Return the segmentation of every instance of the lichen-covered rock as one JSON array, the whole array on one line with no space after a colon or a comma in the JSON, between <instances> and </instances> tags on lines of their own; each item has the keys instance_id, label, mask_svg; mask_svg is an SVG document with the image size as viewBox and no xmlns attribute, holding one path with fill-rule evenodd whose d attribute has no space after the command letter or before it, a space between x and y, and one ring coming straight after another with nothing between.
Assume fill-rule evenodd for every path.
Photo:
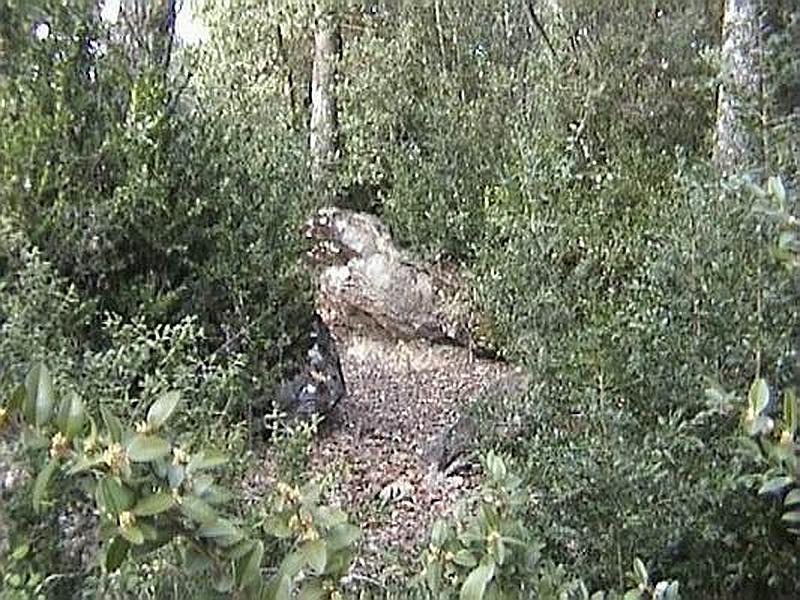
<instances>
[{"instance_id":1,"label":"lichen-covered rock","mask_svg":"<svg viewBox=\"0 0 800 600\"><path fill-rule=\"evenodd\" d=\"M277 390L277 398L278 408L290 418L307 418L314 414L327 415L332 411L345 395L346 389L337 348L331 331L317 314L312 321L312 329L305 341L306 349L304 362L290 379L282 383Z\"/></svg>"},{"instance_id":2,"label":"lichen-covered rock","mask_svg":"<svg viewBox=\"0 0 800 600\"><path fill-rule=\"evenodd\" d=\"M396 247L384 224L376 216L334 207L322 208L308 223L306 234L314 243L309 255L313 263L320 267L318 304L327 321L350 327L378 329L397 339L421 339L472 346L469 325L469 312L463 298L463 289L454 273L424 265Z\"/></svg>"}]
</instances>

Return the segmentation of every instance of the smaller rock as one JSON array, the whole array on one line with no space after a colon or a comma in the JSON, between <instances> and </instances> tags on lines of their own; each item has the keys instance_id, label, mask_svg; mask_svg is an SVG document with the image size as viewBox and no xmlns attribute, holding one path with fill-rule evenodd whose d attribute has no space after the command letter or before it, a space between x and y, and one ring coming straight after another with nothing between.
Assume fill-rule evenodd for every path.
<instances>
[{"instance_id":1,"label":"smaller rock","mask_svg":"<svg viewBox=\"0 0 800 600\"><path fill-rule=\"evenodd\" d=\"M313 415L329 415L345 395L346 389L338 352L335 341L329 329L319 316L315 315L312 324L312 330L307 338L305 362L293 377L279 386L276 396L278 408L290 418L309 418Z\"/></svg>"},{"instance_id":2,"label":"smaller rock","mask_svg":"<svg viewBox=\"0 0 800 600\"><path fill-rule=\"evenodd\" d=\"M469 452L473 447L477 433L477 424L473 418L469 416L461 415L455 423L441 432L431 444L426 454L426 458L429 463L435 464L439 472L448 472L455 462Z\"/></svg>"}]
</instances>

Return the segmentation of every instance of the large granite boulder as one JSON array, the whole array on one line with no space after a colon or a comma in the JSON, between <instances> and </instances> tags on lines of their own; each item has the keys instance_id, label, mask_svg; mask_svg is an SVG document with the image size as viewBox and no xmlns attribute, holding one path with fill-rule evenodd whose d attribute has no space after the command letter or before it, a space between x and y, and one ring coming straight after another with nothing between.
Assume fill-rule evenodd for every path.
<instances>
[{"instance_id":1,"label":"large granite boulder","mask_svg":"<svg viewBox=\"0 0 800 600\"><path fill-rule=\"evenodd\" d=\"M327 207L318 211L307 224L306 234L313 242L309 255L312 263L320 268L318 302L320 311L328 322L339 323L349 327L376 328L398 339L426 339L433 342L444 342L472 346L469 325L469 313L463 290L454 272L424 265L399 249L394 243L387 228L376 216L335 207Z\"/></svg>"},{"instance_id":2,"label":"large granite boulder","mask_svg":"<svg viewBox=\"0 0 800 600\"><path fill-rule=\"evenodd\" d=\"M336 344L331 331L319 316L315 314L312 324L311 330L304 342L305 346L304 362L300 364L293 376L279 386L276 395L278 408L291 419L298 418L308 418L314 414L323 416L330 414L345 395L346 388Z\"/></svg>"}]
</instances>

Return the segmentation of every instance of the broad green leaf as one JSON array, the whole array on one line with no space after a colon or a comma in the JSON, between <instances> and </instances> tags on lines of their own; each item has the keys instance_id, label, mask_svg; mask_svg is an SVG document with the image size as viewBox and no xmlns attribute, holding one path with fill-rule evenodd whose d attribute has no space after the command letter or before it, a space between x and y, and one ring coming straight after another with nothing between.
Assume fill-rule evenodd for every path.
<instances>
[{"instance_id":1,"label":"broad green leaf","mask_svg":"<svg viewBox=\"0 0 800 600\"><path fill-rule=\"evenodd\" d=\"M244 536L241 530L234 526L229 520L222 518L218 518L215 522L202 526L197 532L200 537L213 539L220 547L228 547L237 544L242 540Z\"/></svg>"},{"instance_id":2,"label":"broad green leaf","mask_svg":"<svg viewBox=\"0 0 800 600\"><path fill-rule=\"evenodd\" d=\"M454 554L453 562L458 565L468 568L473 568L478 564L476 559L467 549L462 549Z\"/></svg>"},{"instance_id":3,"label":"broad green leaf","mask_svg":"<svg viewBox=\"0 0 800 600\"><path fill-rule=\"evenodd\" d=\"M327 562L327 549L324 540L319 539L304 543L299 550L308 565L316 574L320 575L324 573Z\"/></svg>"},{"instance_id":4,"label":"broad green leaf","mask_svg":"<svg viewBox=\"0 0 800 600\"><path fill-rule=\"evenodd\" d=\"M304 507L309 509L319 504L321 493L320 485L316 481L311 481L302 486L301 491L301 502Z\"/></svg>"},{"instance_id":5,"label":"broad green leaf","mask_svg":"<svg viewBox=\"0 0 800 600\"><path fill-rule=\"evenodd\" d=\"M227 594L232 591L234 584L234 579L230 572L226 571L218 575L214 579L212 584L214 589L218 592L222 594Z\"/></svg>"},{"instance_id":6,"label":"broad green leaf","mask_svg":"<svg viewBox=\"0 0 800 600\"><path fill-rule=\"evenodd\" d=\"M350 546L356 542L360 536L360 530L357 526L346 523L332 527L328 532L327 538L328 550L333 553Z\"/></svg>"},{"instance_id":7,"label":"broad green leaf","mask_svg":"<svg viewBox=\"0 0 800 600\"><path fill-rule=\"evenodd\" d=\"M126 540L135 545L140 545L144 543L144 536L142 531L135 525L131 525L126 527L118 527L118 531Z\"/></svg>"},{"instance_id":8,"label":"broad green leaf","mask_svg":"<svg viewBox=\"0 0 800 600\"><path fill-rule=\"evenodd\" d=\"M495 546L495 551L494 555L498 566L503 566L505 563L507 555L507 550L502 537L497 537L494 542Z\"/></svg>"},{"instance_id":9,"label":"broad green leaf","mask_svg":"<svg viewBox=\"0 0 800 600\"><path fill-rule=\"evenodd\" d=\"M22 430L22 441L24 446L29 449L35 450L39 450L47 448L50 446L50 440L40 432L32 427L24 426Z\"/></svg>"},{"instance_id":10,"label":"broad green leaf","mask_svg":"<svg viewBox=\"0 0 800 600\"><path fill-rule=\"evenodd\" d=\"M483 600L487 586L494 576L495 570L494 562L480 565L471 571L461 588L459 596L460 600Z\"/></svg>"},{"instance_id":11,"label":"broad green leaf","mask_svg":"<svg viewBox=\"0 0 800 600\"><path fill-rule=\"evenodd\" d=\"M448 528L446 522L440 519L438 519L434 524L431 531L431 543L437 547L441 547L446 542L448 535Z\"/></svg>"},{"instance_id":12,"label":"broad green leaf","mask_svg":"<svg viewBox=\"0 0 800 600\"><path fill-rule=\"evenodd\" d=\"M268 517L263 524L263 528L266 534L279 539L287 539L293 535L293 530L288 525L285 519L274 515Z\"/></svg>"},{"instance_id":13,"label":"broad green leaf","mask_svg":"<svg viewBox=\"0 0 800 600\"><path fill-rule=\"evenodd\" d=\"M784 392L783 408L784 414L783 420L785 429L793 439L798 430L798 405L794 390L789 389Z\"/></svg>"},{"instance_id":14,"label":"broad green leaf","mask_svg":"<svg viewBox=\"0 0 800 600\"><path fill-rule=\"evenodd\" d=\"M205 489L201 495L204 500L210 504L217 506L229 503L233 498L233 494L224 488L216 484L212 484Z\"/></svg>"},{"instance_id":15,"label":"broad green leaf","mask_svg":"<svg viewBox=\"0 0 800 600\"><path fill-rule=\"evenodd\" d=\"M132 511L136 516L150 516L165 512L175 505L175 500L172 494L167 492L158 492L144 498L140 499L134 507Z\"/></svg>"},{"instance_id":16,"label":"broad green leaf","mask_svg":"<svg viewBox=\"0 0 800 600\"><path fill-rule=\"evenodd\" d=\"M31 369L26 378L26 388L29 400L33 408L33 421L38 429L47 424L51 417L53 412L54 399L53 382L50 372L44 364L38 364Z\"/></svg>"},{"instance_id":17,"label":"broad green leaf","mask_svg":"<svg viewBox=\"0 0 800 600\"><path fill-rule=\"evenodd\" d=\"M793 505L800 504L800 488L795 488L788 493L784 499L784 506L789 506Z\"/></svg>"},{"instance_id":18,"label":"broad green leaf","mask_svg":"<svg viewBox=\"0 0 800 600\"><path fill-rule=\"evenodd\" d=\"M270 579L262 595L261 600L291 600L292 586L290 577L279 573Z\"/></svg>"},{"instance_id":19,"label":"broad green leaf","mask_svg":"<svg viewBox=\"0 0 800 600\"><path fill-rule=\"evenodd\" d=\"M105 464L105 459L100 455L88 456L80 455L77 459L67 471L67 475L75 475L87 471Z\"/></svg>"},{"instance_id":20,"label":"broad green leaf","mask_svg":"<svg viewBox=\"0 0 800 600\"><path fill-rule=\"evenodd\" d=\"M210 569L213 565L211 558L206 554L197 550L193 546L186 549L184 557L184 568L189 575L196 575L202 573Z\"/></svg>"},{"instance_id":21,"label":"broad green leaf","mask_svg":"<svg viewBox=\"0 0 800 600\"><path fill-rule=\"evenodd\" d=\"M167 465L166 469L168 482L171 488L176 489L180 487L185 478L185 467L180 464L177 465L170 461Z\"/></svg>"},{"instance_id":22,"label":"broad green leaf","mask_svg":"<svg viewBox=\"0 0 800 600\"><path fill-rule=\"evenodd\" d=\"M240 568L237 574L238 583L242 587L246 587L257 581L260 573L260 569L264 551L263 542L257 541L250 552L240 561Z\"/></svg>"},{"instance_id":23,"label":"broad green leaf","mask_svg":"<svg viewBox=\"0 0 800 600\"><path fill-rule=\"evenodd\" d=\"M114 572L122 565L128 553L129 548L129 544L123 537L113 537L106 547L104 566L107 572Z\"/></svg>"},{"instance_id":24,"label":"broad green leaf","mask_svg":"<svg viewBox=\"0 0 800 600\"><path fill-rule=\"evenodd\" d=\"M24 543L14 548L11 554L11 559L14 561L19 561L25 558L29 554L30 548L29 544Z\"/></svg>"},{"instance_id":25,"label":"broad green leaf","mask_svg":"<svg viewBox=\"0 0 800 600\"><path fill-rule=\"evenodd\" d=\"M195 495L202 496L210 488L214 481L213 477L207 476L198 476L193 478L192 485L192 490Z\"/></svg>"},{"instance_id":26,"label":"broad green leaf","mask_svg":"<svg viewBox=\"0 0 800 600\"><path fill-rule=\"evenodd\" d=\"M147 423L151 430L156 430L165 424L176 408L180 400L180 392L176 391L171 391L161 395L151 406L147 415Z\"/></svg>"},{"instance_id":27,"label":"broad green leaf","mask_svg":"<svg viewBox=\"0 0 800 600\"><path fill-rule=\"evenodd\" d=\"M486 459L486 464L492 478L496 481L501 481L505 479L507 474L507 469L504 460L493 452L489 452Z\"/></svg>"},{"instance_id":28,"label":"broad green leaf","mask_svg":"<svg viewBox=\"0 0 800 600\"><path fill-rule=\"evenodd\" d=\"M758 493L760 495L774 494L782 491L794 483L793 478L786 476L781 476L768 480L759 488Z\"/></svg>"},{"instance_id":29,"label":"broad green leaf","mask_svg":"<svg viewBox=\"0 0 800 600\"><path fill-rule=\"evenodd\" d=\"M187 465L187 472L192 473L206 469L210 469L227 463L228 461L227 457L222 453L215 451L204 450L193 455L190 459Z\"/></svg>"},{"instance_id":30,"label":"broad green leaf","mask_svg":"<svg viewBox=\"0 0 800 600\"><path fill-rule=\"evenodd\" d=\"M309 581L309 582L305 582L298 595L298 600L324 600L330 596L318 581Z\"/></svg>"},{"instance_id":31,"label":"broad green leaf","mask_svg":"<svg viewBox=\"0 0 800 600\"><path fill-rule=\"evenodd\" d=\"M751 415L755 418L761 416L769 403L769 389L766 381L762 378L756 378L752 384L748 396L748 403L751 411Z\"/></svg>"},{"instance_id":32,"label":"broad green leaf","mask_svg":"<svg viewBox=\"0 0 800 600\"><path fill-rule=\"evenodd\" d=\"M633 571L636 583L648 584L648 574L646 568L644 564L640 558L636 557L633 562Z\"/></svg>"},{"instance_id":33,"label":"broad green leaf","mask_svg":"<svg viewBox=\"0 0 800 600\"><path fill-rule=\"evenodd\" d=\"M159 437L142 434L135 434L129 441L127 447L128 458L133 462L150 462L164 457L170 453L171 449L169 442Z\"/></svg>"},{"instance_id":34,"label":"broad green leaf","mask_svg":"<svg viewBox=\"0 0 800 600\"><path fill-rule=\"evenodd\" d=\"M119 514L126 510L129 510L133 503L134 499L132 492L125 487L119 480L111 476L106 476L99 480L95 492L96 503L101 512L115 522Z\"/></svg>"},{"instance_id":35,"label":"broad green leaf","mask_svg":"<svg viewBox=\"0 0 800 600\"><path fill-rule=\"evenodd\" d=\"M100 409L101 416L113 442L122 443L123 429L121 421L105 406L101 406Z\"/></svg>"},{"instance_id":36,"label":"broad green leaf","mask_svg":"<svg viewBox=\"0 0 800 600\"><path fill-rule=\"evenodd\" d=\"M86 415L83 403L78 395L74 392L70 392L61 401L57 418L57 425L61 433L68 439L74 438L82 429L86 420Z\"/></svg>"},{"instance_id":37,"label":"broad green leaf","mask_svg":"<svg viewBox=\"0 0 800 600\"><path fill-rule=\"evenodd\" d=\"M286 555L283 560L279 569L279 575L286 576L292 579L306 566L307 562L304 555L298 550Z\"/></svg>"},{"instance_id":38,"label":"broad green leaf","mask_svg":"<svg viewBox=\"0 0 800 600\"><path fill-rule=\"evenodd\" d=\"M781 207L785 206L786 200L786 191L781 178L777 176L773 176L768 179L767 186L767 192L775 198Z\"/></svg>"},{"instance_id":39,"label":"broad green leaf","mask_svg":"<svg viewBox=\"0 0 800 600\"><path fill-rule=\"evenodd\" d=\"M11 394L8 405L8 409L13 412L23 412L27 396L27 392L24 384L19 384ZM32 422L32 420L28 422Z\"/></svg>"},{"instance_id":40,"label":"broad green leaf","mask_svg":"<svg viewBox=\"0 0 800 600\"><path fill-rule=\"evenodd\" d=\"M136 524L139 529L141 530L145 540L149 542L153 542L158 540L160 536L159 530L154 527L151 523L143 520L138 520Z\"/></svg>"},{"instance_id":41,"label":"broad green leaf","mask_svg":"<svg viewBox=\"0 0 800 600\"><path fill-rule=\"evenodd\" d=\"M781 520L785 523L789 525L794 526L800 525L800 508L792 511L787 512L782 515Z\"/></svg>"},{"instance_id":42,"label":"broad green leaf","mask_svg":"<svg viewBox=\"0 0 800 600\"><path fill-rule=\"evenodd\" d=\"M230 560L235 561L240 559L251 552L251 551L255 545L255 541L248 539L244 539L226 550L226 555Z\"/></svg>"},{"instance_id":43,"label":"broad green leaf","mask_svg":"<svg viewBox=\"0 0 800 600\"><path fill-rule=\"evenodd\" d=\"M425 582L428 588L433 592L435 597L439 597L438 592L442 585L442 568L440 562L429 562L425 568L423 573Z\"/></svg>"},{"instance_id":44,"label":"broad green leaf","mask_svg":"<svg viewBox=\"0 0 800 600\"><path fill-rule=\"evenodd\" d=\"M55 460L50 460L38 474L34 483L32 494L32 499L34 511L38 514L49 483L58 466L58 462Z\"/></svg>"},{"instance_id":45,"label":"broad green leaf","mask_svg":"<svg viewBox=\"0 0 800 600\"><path fill-rule=\"evenodd\" d=\"M182 498L179 504L180 509L183 514L190 519L202 525L207 525L215 522L218 518L216 512L205 502L201 499L193 495L189 495Z\"/></svg>"}]
</instances>

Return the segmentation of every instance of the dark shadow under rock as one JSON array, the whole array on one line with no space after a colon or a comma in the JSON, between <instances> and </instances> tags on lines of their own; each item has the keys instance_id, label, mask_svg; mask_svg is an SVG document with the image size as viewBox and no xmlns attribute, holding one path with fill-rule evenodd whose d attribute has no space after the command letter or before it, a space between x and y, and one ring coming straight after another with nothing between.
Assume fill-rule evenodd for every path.
<instances>
[{"instance_id":1,"label":"dark shadow under rock","mask_svg":"<svg viewBox=\"0 0 800 600\"><path fill-rule=\"evenodd\" d=\"M278 387L276 394L277 408L290 419L307 419L314 415L326 416L331 413L346 394L346 387L341 367L340 359L335 340L330 330L318 315L314 316L311 331L305 341L306 346L305 361L293 376Z\"/></svg>"}]
</instances>

